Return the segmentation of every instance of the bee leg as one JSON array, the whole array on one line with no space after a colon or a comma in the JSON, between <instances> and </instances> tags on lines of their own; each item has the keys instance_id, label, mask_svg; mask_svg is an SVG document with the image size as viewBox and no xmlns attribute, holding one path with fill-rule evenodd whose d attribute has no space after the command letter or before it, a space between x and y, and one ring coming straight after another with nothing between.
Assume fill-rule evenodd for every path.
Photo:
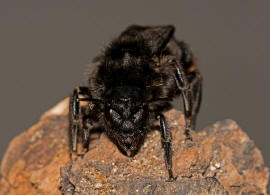
<instances>
[{"instance_id":1,"label":"bee leg","mask_svg":"<svg viewBox=\"0 0 270 195\"><path fill-rule=\"evenodd\" d=\"M89 93L88 88L84 87L76 87L70 97L69 111L70 119L69 117L70 122L69 131L70 147L71 151L71 156L72 160L76 159L78 155L77 149L78 144L78 140L81 139L81 136L83 137L82 139L84 140L88 139L89 134L89 130L84 128L83 122L82 121L84 117L80 104L81 99L80 101L79 95L89 96ZM84 146L87 144L83 144Z\"/></svg>"},{"instance_id":2,"label":"bee leg","mask_svg":"<svg viewBox=\"0 0 270 195\"><path fill-rule=\"evenodd\" d=\"M190 74L189 76L191 77L188 77L193 79L191 80L190 81L190 88L192 96L191 109L191 116L192 114L191 121L191 128L194 129L195 129L196 123L196 119L200 108L202 93L202 78L199 72L197 71L196 71L192 73L192 77Z\"/></svg>"},{"instance_id":3,"label":"bee leg","mask_svg":"<svg viewBox=\"0 0 270 195\"><path fill-rule=\"evenodd\" d=\"M89 139L90 131L93 127L92 123L90 121L90 117L89 115L85 115L83 118L83 133L82 131L83 135L82 138L83 148L85 149L85 153L88 152L89 148Z\"/></svg>"},{"instance_id":4,"label":"bee leg","mask_svg":"<svg viewBox=\"0 0 270 195\"><path fill-rule=\"evenodd\" d=\"M176 60L174 64L176 71L174 76L177 86L181 92L183 100L184 105L185 123L186 121L185 132L186 140L188 140L192 141L192 138L190 134L190 131L192 127L193 116L192 115L192 92L190 89L190 84L188 81L185 73L182 66L181 66Z\"/></svg>"},{"instance_id":5,"label":"bee leg","mask_svg":"<svg viewBox=\"0 0 270 195\"><path fill-rule=\"evenodd\" d=\"M195 57L191 49L188 45L188 44L183 41L179 41L178 44L181 50L182 56L181 54L180 62L177 72L180 72L177 77L183 77L178 79L178 81L177 85L178 85L180 90L182 91L190 90L190 92L181 92L186 94L184 98L187 99L186 104L188 104L189 111L185 111L186 118L190 118L190 125L191 129L195 129L196 118L200 108L201 99L202 95L202 78L198 69ZM179 67L180 64L181 67Z\"/></svg>"},{"instance_id":6,"label":"bee leg","mask_svg":"<svg viewBox=\"0 0 270 195\"><path fill-rule=\"evenodd\" d=\"M165 181L172 182L170 181L175 181L177 177L175 177L173 176L172 167L172 141L171 129L168 124L166 120L166 119L163 114L161 114L159 115L160 123L160 129L162 137L162 147L163 147L165 152L164 155L165 162L166 168L168 172L169 178Z\"/></svg>"},{"instance_id":7,"label":"bee leg","mask_svg":"<svg viewBox=\"0 0 270 195\"><path fill-rule=\"evenodd\" d=\"M79 118L80 112L80 105L78 100L79 96L78 89L77 87L76 89L74 89L73 93L70 97L70 102L69 106L70 106L69 110L70 118L69 135L70 143L71 155L72 161L77 155L77 149L78 133L80 126Z\"/></svg>"}]
</instances>

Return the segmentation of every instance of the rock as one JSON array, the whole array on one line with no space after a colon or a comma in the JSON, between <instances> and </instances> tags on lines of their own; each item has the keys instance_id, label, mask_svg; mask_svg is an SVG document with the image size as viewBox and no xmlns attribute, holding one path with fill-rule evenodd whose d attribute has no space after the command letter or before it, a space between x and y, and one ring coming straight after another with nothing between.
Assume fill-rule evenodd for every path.
<instances>
[{"instance_id":1,"label":"rock","mask_svg":"<svg viewBox=\"0 0 270 195\"><path fill-rule=\"evenodd\" d=\"M103 134L92 134L88 153L71 164L69 156L68 139L68 100L67 98L43 115L38 123L20 135L13 139L2 161L1 170L3 177L0 181L0 194L61 194L61 190L65 194L185 194L266 194L269 173L268 168L264 166L262 155L255 145L234 121L228 119L217 123L199 132L192 132L193 142L192 146L185 144L183 131L184 123L184 117L179 111L171 110L165 114L173 130L173 171L178 177L175 182L166 182L167 176L160 139L160 135L155 128L150 132L137 155L132 158L124 156L110 140Z\"/></svg>"}]
</instances>

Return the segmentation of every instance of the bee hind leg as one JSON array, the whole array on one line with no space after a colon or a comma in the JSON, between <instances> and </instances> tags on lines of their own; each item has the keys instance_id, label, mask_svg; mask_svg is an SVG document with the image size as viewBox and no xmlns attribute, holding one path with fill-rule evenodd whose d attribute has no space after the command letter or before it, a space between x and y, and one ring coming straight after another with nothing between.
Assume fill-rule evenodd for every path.
<instances>
[{"instance_id":1,"label":"bee hind leg","mask_svg":"<svg viewBox=\"0 0 270 195\"><path fill-rule=\"evenodd\" d=\"M190 133L190 129L195 129L196 119L200 108L202 93L202 78L200 74L194 59L194 56L192 52L189 48L186 43L180 41L179 45L181 49L183 54L179 63L176 59L174 64L175 68L175 72L174 77L178 88L181 92L183 100L184 106L184 110L185 120L186 124L185 131L186 140L192 140Z\"/></svg>"}]
</instances>

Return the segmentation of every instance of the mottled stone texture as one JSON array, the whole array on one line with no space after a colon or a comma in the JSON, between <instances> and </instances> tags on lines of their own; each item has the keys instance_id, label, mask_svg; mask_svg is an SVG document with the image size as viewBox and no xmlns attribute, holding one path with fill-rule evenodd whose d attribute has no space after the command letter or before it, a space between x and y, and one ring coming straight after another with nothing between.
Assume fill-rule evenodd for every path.
<instances>
[{"instance_id":1,"label":"mottled stone texture","mask_svg":"<svg viewBox=\"0 0 270 195\"><path fill-rule=\"evenodd\" d=\"M199 132L192 132L193 144L188 146L184 141L183 129L184 125L184 119L182 114L175 110L169 111L166 116L173 130L173 173L178 176L177 181L169 183L165 181L167 177L163 156L163 152L157 127L153 127L137 155L133 158L129 158L120 153L116 146L103 134L93 134L91 138L90 151L83 157L70 164L67 133L68 127L67 111L68 99L66 99L44 114L39 122L23 133L13 139L2 161L1 170L3 177L0 181L0 194L61 194L61 190L65 194L168 194L267 194L266 190L268 178L268 168L264 167L262 155L255 145L233 120L226 120L218 122Z\"/></svg>"}]
</instances>

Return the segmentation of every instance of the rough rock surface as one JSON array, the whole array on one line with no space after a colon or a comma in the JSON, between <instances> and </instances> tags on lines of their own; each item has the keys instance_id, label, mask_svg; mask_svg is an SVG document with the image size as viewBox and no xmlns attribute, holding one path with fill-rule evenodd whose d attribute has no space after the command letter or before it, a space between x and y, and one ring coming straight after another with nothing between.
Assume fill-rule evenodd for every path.
<instances>
[{"instance_id":1,"label":"rough rock surface","mask_svg":"<svg viewBox=\"0 0 270 195\"><path fill-rule=\"evenodd\" d=\"M90 151L83 157L70 164L67 133L68 125L68 99L66 99L43 115L38 123L12 140L1 164L1 173L3 177L0 181L0 194L61 194L61 190L65 194L111 194L231 194L267 194L266 190L268 179L268 169L264 165L260 151L234 121L228 119L217 123L199 132L192 132L193 146L188 146L184 141L183 129L184 125L184 119L182 114L174 109L165 114L173 130L173 173L178 176L177 181L169 183L165 181L167 177L160 140L160 136L155 127L148 135L138 154L132 158L124 156L110 140L103 134L93 134L91 138Z\"/></svg>"}]
</instances>

